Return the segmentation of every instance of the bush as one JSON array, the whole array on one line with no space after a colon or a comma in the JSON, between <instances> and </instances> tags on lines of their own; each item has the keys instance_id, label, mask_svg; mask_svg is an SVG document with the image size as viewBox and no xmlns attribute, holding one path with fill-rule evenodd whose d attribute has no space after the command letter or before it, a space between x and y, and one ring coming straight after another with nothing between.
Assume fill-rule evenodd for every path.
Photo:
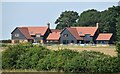
<instances>
[{"instance_id":1,"label":"bush","mask_svg":"<svg viewBox=\"0 0 120 74\"><path fill-rule=\"evenodd\" d=\"M47 55L49 51L49 50L41 46L33 46L33 45L29 43L25 43L23 44L19 44L11 46L9 46L7 50L3 52L2 53L3 57L2 55L2 63L3 61L2 65L3 69L21 69L19 68L23 69L27 69L35 67L34 66L35 63L36 65L37 59L43 58L46 54Z\"/></svg>"},{"instance_id":2,"label":"bush","mask_svg":"<svg viewBox=\"0 0 120 74\"><path fill-rule=\"evenodd\" d=\"M5 43L11 43L11 40L1 40L0 42Z\"/></svg>"},{"instance_id":3,"label":"bush","mask_svg":"<svg viewBox=\"0 0 120 74\"><path fill-rule=\"evenodd\" d=\"M10 45L6 51L2 52L3 54L2 58L3 64L3 66L2 64L3 69L32 69L40 71L56 71L73 72L118 72L120 71L119 67L120 67L118 64L119 64L119 61L117 57L111 57L102 53L98 52L90 51L84 51L80 53L78 52L67 49L57 50L59 51L53 51L46 48L42 46L38 45L33 45L29 43L24 43L26 44L20 44L11 46Z\"/></svg>"},{"instance_id":4,"label":"bush","mask_svg":"<svg viewBox=\"0 0 120 74\"><path fill-rule=\"evenodd\" d=\"M118 61L119 61L120 61L120 43L119 41L116 45L116 49L118 56ZM119 69L120 71L120 63L118 62Z\"/></svg>"},{"instance_id":5,"label":"bush","mask_svg":"<svg viewBox=\"0 0 120 74\"><path fill-rule=\"evenodd\" d=\"M5 44L2 43L1 46L3 47L7 47L9 45Z\"/></svg>"}]
</instances>

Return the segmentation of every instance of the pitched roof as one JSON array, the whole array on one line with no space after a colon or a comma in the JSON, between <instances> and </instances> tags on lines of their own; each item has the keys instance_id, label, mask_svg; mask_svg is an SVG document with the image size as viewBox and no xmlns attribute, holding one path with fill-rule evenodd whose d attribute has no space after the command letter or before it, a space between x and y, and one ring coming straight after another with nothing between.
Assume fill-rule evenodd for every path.
<instances>
[{"instance_id":1,"label":"pitched roof","mask_svg":"<svg viewBox=\"0 0 120 74\"><path fill-rule=\"evenodd\" d=\"M24 27L18 27L18 28L27 39L33 39L30 35L28 31L28 28Z\"/></svg>"},{"instance_id":2,"label":"pitched roof","mask_svg":"<svg viewBox=\"0 0 120 74\"><path fill-rule=\"evenodd\" d=\"M32 27L27 27L30 34L31 35L39 34L44 35L48 28L47 26L42 26L44 27L38 26L34 26L36 27L30 26Z\"/></svg>"},{"instance_id":3,"label":"pitched roof","mask_svg":"<svg viewBox=\"0 0 120 74\"><path fill-rule=\"evenodd\" d=\"M74 28L67 28L70 33L78 40L83 40L79 35L76 29Z\"/></svg>"},{"instance_id":4,"label":"pitched roof","mask_svg":"<svg viewBox=\"0 0 120 74\"><path fill-rule=\"evenodd\" d=\"M57 29L51 29L51 32L61 32L61 30Z\"/></svg>"},{"instance_id":5,"label":"pitched roof","mask_svg":"<svg viewBox=\"0 0 120 74\"><path fill-rule=\"evenodd\" d=\"M97 38L96 40L110 40L110 38L111 38L113 34L111 33L100 33Z\"/></svg>"},{"instance_id":6,"label":"pitched roof","mask_svg":"<svg viewBox=\"0 0 120 74\"><path fill-rule=\"evenodd\" d=\"M32 35L39 34L44 35L48 28L48 26L31 26L27 27L18 27L11 32L11 34L18 28L23 34L27 39L34 39L30 36Z\"/></svg>"},{"instance_id":7,"label":"pitched roof","mask_svg":"<svg viewBox=\"0 0 120 74\"><path fill-rule=\"evenodd\" d=\"M85 34L90 34L90 36L94 36L95 32L97 31L98 27L72 27L70 28L75 28L76 29L78 34L80 35L78 36L85 36Z\"/></svg>"},{"instance_id":8,"label":"pitched roof","mask_svg":"<svg viewBox=\"0 0 120 74\"><path fill-rule=\"evenodd\" d=\"M47 38L47 40L59 40L60 36L60 34L61 30L57 30L53 29L51 31L53 32L49 34Z\"/></svg>"}]
</instances>

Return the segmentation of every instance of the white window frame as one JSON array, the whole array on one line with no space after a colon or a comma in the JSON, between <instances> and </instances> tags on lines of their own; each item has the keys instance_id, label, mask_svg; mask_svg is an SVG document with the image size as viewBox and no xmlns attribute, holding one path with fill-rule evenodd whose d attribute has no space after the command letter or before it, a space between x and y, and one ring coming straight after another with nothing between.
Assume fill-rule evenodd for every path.
<instances>
[{"instance_id":1,"label":"white window frame","mask_svg":"<svg viewBox=\"0 0 120 74\"><path fill-rule=\"evenodd\" d=\"M42 36L40 34L36 34L36 37L39 38Z\"/></svg>"},{"instance_id":2,"label":"white window frame","mask_svg":"<svg viewBox=\"0 0 120 74\"><path fill-rule=\"evenodd\" d=\"M13 36L18 37L20 36L19 33L17 33Z\"/></svg>"}]
</instances>

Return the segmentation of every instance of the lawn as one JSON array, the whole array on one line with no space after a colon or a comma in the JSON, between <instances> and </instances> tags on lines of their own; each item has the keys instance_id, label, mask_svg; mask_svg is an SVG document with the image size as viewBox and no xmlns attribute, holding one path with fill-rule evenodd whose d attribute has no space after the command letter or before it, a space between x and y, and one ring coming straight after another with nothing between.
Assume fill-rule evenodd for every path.
<instances>
[{"instance_id":1,"label":"lawn","mask_svg":"<svg viewBox=\"0 0 120 74\"><path fill-rule=\"evenodd\" d=\"M73 50L78 51L80 52L85 50L88 51L95 51L103 53L109 55L113 56L117 56L117 53L115 49L115 46L87 46L73 45L52 45L50 46L46 46L47 48L53 50L64 49L65 48Z\"/></svg>"},{"instance_id":2,"label":"lawn","mask_svg":"<svg viewBox=\"0 0 120 74\"><path fill-rule=\"evenodd\" d=\"M81 52L82 51L86 50L89 51L95 51L103 53L109 55L113 56L117 56L117 53L115 49L115 46L87 46L73 45L52 45L46 46L46 45L44 46L51 50L55 50L62 49L66 48L69 49ZM7 47L0 47L0 52L4 51Z\"/></svg>"}]
</instances>

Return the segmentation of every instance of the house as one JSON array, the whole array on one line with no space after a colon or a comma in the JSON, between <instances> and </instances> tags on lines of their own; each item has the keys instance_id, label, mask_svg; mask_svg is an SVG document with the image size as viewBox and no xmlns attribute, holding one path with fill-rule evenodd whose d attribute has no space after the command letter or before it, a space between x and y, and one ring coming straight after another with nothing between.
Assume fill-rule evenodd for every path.
<instances>
[{"instance_id":1,"label":"house","mask_svg":"<svg viewBox=\"0 0 120 74\"><path fill-rule=\"evenodd\" d=\"M61 30L53 29L51 29L51 33L48 35L47 39L47 43L52 44L59 44L60 42L59 43L60 39L60 34Z\"/></svg>"},{"instance_id":2,"label":"house","mask_svg":"<svg viewBox=\"0 0 120 74\"><path fill-rule=\"evenodd\" d=\"M113 34L111 33L100 33L97 38L97 40L96 38L97 44L109 44L113 43Z\"/></svg>"},{"instance_id":3,"label":"house","mask_svg":"<svg viewBox=\"0 0 120 74\"><path fill-rule=\"evenodd\" d=\"M61 33L60 42L60 43L65 44L73 43L77 44L86 43L96 43L96 39L98 35L99 31L98 28L98 24L94 27L74 27L64 28Z\"/></svg>"},{"instance_id":4,"label":"house","mask_svg":"<svg viewBox=\"0 0 120 74\"><path fill-rule=\"evenodd\" d=\"M49 27L49 23L48 26L36 26L22 27L16 27L11 33L12 37L11 35L12 39L11 37L12 41L12 43L16 43L29 42L41 43L45 43L47 38L49 34L50 32L51 34L51 31Z\"/></svg>"},{"instance_id":5,"label":"house","mask_svg":"<svg viewBox=\"0 0 120 74\"><path fill-rule=\"evenodd\" d=\"M84 39L80 37L76 29L74 28L64 28L60 34L61 38L60 36L60 43L62 44L66 44L75 43L73 44L81 43L83 40Z\"/></svg>"},{"instance_id":6,"label":"house","mask_svg":"<svg viewBox=\"0 0 120 74\"><path fill-rule=\"evenodd\" d=\"M30 42L34 43L32 42L38 43L42 43L47 44L45 43L52 44L85 44L83 43L88 44L97 44L95 43L101 44L99 43L105 44L109 44L113 43L113 34L111 33L99 33L99 27L97 22L96 26L92 27L67 27L61 30L54 29L50 29L50 24L48 23L47 25L49 26L37 26L33 27L35 26L23 27L17 27L13 30L11 34L12 36L11 35L12 39L12 43Z\"/></svg>"}]
</instances>

